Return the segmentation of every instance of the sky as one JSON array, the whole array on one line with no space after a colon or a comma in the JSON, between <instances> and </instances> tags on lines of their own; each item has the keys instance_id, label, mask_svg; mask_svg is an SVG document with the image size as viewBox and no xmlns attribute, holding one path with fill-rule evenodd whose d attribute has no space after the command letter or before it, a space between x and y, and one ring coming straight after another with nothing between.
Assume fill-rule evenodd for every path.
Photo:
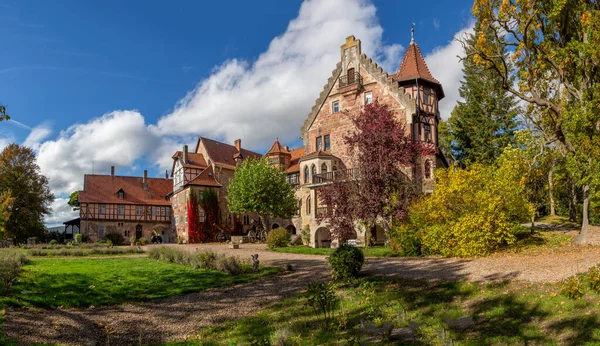
<instances>
[{"instance_id":1,"label":"sky","mask_svg":"<svg viewBox=\"0 0 600 346\"><path fill-rule=\"evenodd\" d=\"M426 3L382 0L274 0L206 2L202 1L66 1L0 0L0 43L4 50L0 57L0 104L5 105L12 121L0 123L0 150L11 142L35 149L41 172L48 177L56 198L45 221L49 227L78 216L66 204L70 192L82 189L84 173L107 173L113 164L118 175L139 175L146 168L151 176L162 177L172 164L171 155L185 144L193 147L199 135L231 143L241 137L243 147L264 153L275 139L293 147L300 145L299 130L340 57L340 47L350 34L361 40L363 52L376 61L389 73L396 72L410 38L410 28L415 22L415 40L421 49L432 73L442 83L446 97L440 104L441 117L446 120L459 97L458 89L462 75L459 57L463 53L456 38L472 30L471 0L431 0Z\"/></svg>"}]
</instances>

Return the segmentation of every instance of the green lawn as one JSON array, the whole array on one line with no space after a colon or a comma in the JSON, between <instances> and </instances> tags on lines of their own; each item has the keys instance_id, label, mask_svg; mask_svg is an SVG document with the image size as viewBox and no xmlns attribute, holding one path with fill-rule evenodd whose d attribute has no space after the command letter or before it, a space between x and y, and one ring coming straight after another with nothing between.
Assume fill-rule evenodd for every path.
<instances>
[{"instance_id":1,"label":"green lawn","mask_svg":"<svg viewBox=\"0 0 600 346\"><path fill-rule=\"evenodd\" d=\"M246 273L234 276L218 271L197 270L187 266L143 258L87 258L83 259L35 259L26 264L17 282L12 288L13 296L4 299L6 304L41 307L42 308L73 307L85 307L118 304L126 302L138 302L235 284L246 283L259 277L277 272L277 268L262 268L258 273Z\"/></svg>"},{"instance_id":2,"label":"green lawn","mask_svg":"<svg viewBox=\"0 0 600 346\"><path fill-rule=\"evenodd\" d=\"M306 246L291 246L289 247L283 247L272 249L272 251L286 253L306 254L313 255L324 255L328 256L336 249L332 248L313 248ZM362 248L363 251L366 257L392 257L396 256L389 248L382 246L374 246L367 248Z\"/></svg>"},{"instance_id":3,"label":"green lawn","mask_svg":"<svg viewBox=\"0 0 600 346\"><path fill-rule=\"evenodd\" d=\"M600 345L600 297L595 293L588 293L582 300L571 300L560 294L559 284L532 284L515 282L506 284L485 284L450 282L444 283L368 278L359 286L338 288L338 297L342 296L342 303L337 305L329 330L325 330L304 297L300 296L283 301L252 316L211 328L200 330L193 340L183 343L173 343L168 345L263 345L274 344L297 345L363 345L369 335L360 328L361 321L379 326L390 324L394 328L406 327L413 323L417 344L432 345L521 345L525 344L548 345ZM446 319L454 320L469 316L476 322L462 331L448 326ZM374 344L390 344L388 340L378 338Z\"/></svg>"}]
</instances>

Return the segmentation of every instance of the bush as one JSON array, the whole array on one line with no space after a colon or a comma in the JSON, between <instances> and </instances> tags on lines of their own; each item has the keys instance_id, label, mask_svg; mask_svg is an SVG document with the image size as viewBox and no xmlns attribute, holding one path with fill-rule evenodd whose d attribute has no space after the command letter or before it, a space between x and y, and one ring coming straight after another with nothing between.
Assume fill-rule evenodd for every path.
<instances>
[{"instance_id":1,"label":"bush","mask_svg":"<svg viewBox=\"0 0 600 346\"><path fill-rule=\"evenodd\" d=\"M333 252L329 258L329 265L332 269L332 277L336 280L347 280L358 277L360 271L364 263L364 252L359 248L354 246L342 245Z\"/></svg>"},{"instance_id":2,"label":"bush","mask_svg":"<svg viewBox=\"0 0 600 346\"><path fill-rule=\"evenodd\" d=\"M215 269L226 273L232 275L237 275L242 273L242 267L238 258L237 257L229 256L222 255L217 257L215 265L216 267Z\"/></svg>"},{"instance_id":3,"label":"bush","mask_svg":"<svg viewBox=\"0 0 600 346\"><path fill-rule=\"evenodd\" d=\"M130 244L132 244L136 243L137 238L135 237L137 236L134 235L130 236L129 240L130 242Z\"/></svg>"},{"instance_id":4,"label":"bush","mask_svg":"<svg viewBox=\"0 0 600 346\"><path fill-rule=\"evenodd\" d=\"M82 234L75 234L74 238L77 243L82 243L83 238Z\"/></svg>"},{"instance_id":5,"label":"bush","mask_svg":"<svg viewBox=\"0 0 600 346\"><path fill-rule=\"evenodd\" d=\"M309 245L310 241L310 227L309 225L305 225L302 230L301 232L301 236L303 244L304 245Z\"/></svg>"},{"instance_id":6,"label":"bush","mask_svg":"<svg viewBox=\"0 0 600 346\"><path fill-rule=\"evenodd\" d=\"M28 260L26 256L20 251L13 249L0 249L0 277L2 285L2 295L7 296L10 292L12 286L21 271L22 267Z\"/></svg>"},{"instance_id":7,"label":"bush","mask_svg":"<svg viewBox=\"0 0 600 346\"><path fill-rule=\"evenodd\" d=\"M122 245L125 243L125 239L123 235L119 233L115 232L110 232L105 235L105 238L110 241L111 241L112 244L118 246Z\"/></svg>"},{"instance_id":8,"label":"bush","mask_svg":"<svg viewBox=\"0 0 600 346\"><path fill-rule=\"evenodd\" d=\"M242 273L243 269L238 257L230 257L223 255L218 255L211 251L201 251L194 254L187 252L187 251L172 247L160 247L151 249L148 253L149 258L185 265L189 265L195 269L212 270L219 270L231 275L236 275Z\"/></svg>"},{"instance_id":9,"label":"bush","mask_svg":"<svg viewBox=\"0 0 600 346\"><path fill-rule=\"evenodd\" d=\"M585 292L584 288L583 281L579 275L575 275L565 279L562 283L562 289L561 293L571 299L578 299L582 298Z\"/></svg>"},{"instance_id":10,"label":"bush","mask_svg":"<svg viewBox=\"0 0 600 346\"><path fill-rule=\"evenodd\" d=\"M193 268L198 269L210 270L216 268L217 255L212 251L201 251L197 253L191 264Z\"/></svg>"},{"instance_id":11,"label":"bush","mask_svg":"<svg viewBox=\"0 0 600 346\"><path fill-rule=\"evenodd\" d=\"M267 236L266 243L269 248L286 247L290 243L291 239L291 234L284 228L280 227L269 232Z\"/></svg>"},{"instance_id":12,"label":"bush","mask_svg":"<svg viewBox=\"0 0 600 346\"><path fill-rule=\"evenodd\" d=\"M146 238L142 237L139 240L140 244L142 245L146 245L148 244L148 240Z\"/></svg>"},{"instance_id":13,"label":"bush","mask_svg":"<svg viewBox=\"0 0 600 346\"><path fill-rule=\"evenodd\" d=\"M598 265L589 269L587 274L588 282L590 286L590 288L596 292L600 292L600 269Z\"/></svg>"},{"instance_id":14,"label":"bush","mask_svg":"<svg viewBox=\"0 0 600 346\"><path fill-rule=\"evenodd\" d=\"M391 229L389 235L389 247L394 253L400 256L418 256L422 255L422 242L420 236L406 224L402 224Z\"/></svg>"},{"instance_id":15,"label":"bush","mask_svg":"<svg viewBox=\"0 0 600 346\"><path fill-rule=\"evenodd\" d=\"M320 315L323 315L323 325L324 329L328 329L330 320L332 319L334 310L337 302L337 296L334 287L331 283L324 282L313 281L309 283L307 291L305 295L307 300L307 304L312 307L317 319L319 319Z\"/></svg>"},{"instance_id":16,"label":"bush","mask_svg":"<svg viewBox=\"0 0 600 346\"><path fill-rule=\"evenodd\" d=\"M54 239L52 239L49 243L49 245L57 245L58 243L58 241Z\"/></svg>"}]
</instances>

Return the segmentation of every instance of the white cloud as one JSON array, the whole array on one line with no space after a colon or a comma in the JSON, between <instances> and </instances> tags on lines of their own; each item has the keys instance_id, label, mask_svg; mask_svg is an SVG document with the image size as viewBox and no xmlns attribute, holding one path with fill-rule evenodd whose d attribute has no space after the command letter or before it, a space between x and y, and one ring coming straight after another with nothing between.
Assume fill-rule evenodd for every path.
<instances>
[{"instance_id":1,"label":"white cloud","mask_svg":"<svg viewBox=\"0 0 600 346\"><path fill-rule=\"evenodd\" d=\"M57 226L62 225L63 222L76 218L80 215L78 211L73 211L71 207L67 203L69 199L67 198L56 198L51 206L52 212L51 214L44 218L44 223L49 227Z\"/></svg>"},{"instance_id":2,"label":"white cloud","mask_svg":"<svg viewBox=\"0 0 600 346\"><path fill-rule=\"evenodd\" d=\"M33 128L23 144L24 146L29 147L35 150L39 148L40 143L51 135L52 131L48 124L42 124Z\"/></svg>"},{"instance_id":3,"label":"white cloud","mask_svg":"<svg viewBox=\"0 0 600 346\"><path fill-rule=\"evenodd\" d=\"M108 173L111 165L121 168L131 167L135 161L162 144L162 139L151 132L146 125L143 117L138 111L114 111L92 120L85 124L77 124L60 133L57 139L44 142L38 148L38 163L42 172L49 180L52 191L57 195L70 194L72 191L82 189L84 173Z\"/></svg>"},{"instance_id":4,"label":"white cloud","mask_svg":"<svg viewBox=\"0 0 600 346\"><path fill-rule=\"evenodd\" d=\"M433 25L436 30L438 30L440 27L440 22L438 18L434 18L433 21Z\"/></svg>"},{"instance_id":5,"label":"white cloud","mask_svg":"<svg viewBox=\"0 0 600 346\"><path fill-rule=\"evenodd\" d=\"M363 51L395 72L403 48L399 45L385 46L382 41L383 28L378 23L375 6L365 1L357 0L345 0L325 1L307 0L302 4L297 17L290 22L285 32L272 40L267 50L253 62L234 59L225 62L216 68L212 75L202 81L179 102L171 113L161 118L155 128L156 132L168 135L204 135L231 143L237 138L242 138L244 144L252 148L265 148L278 136L287 140L296 139L300 128L314 102L340 58L339 48L350 34L361 40Z\"/></svg>"},{"instance_id":6,"label":"white cloud","mask_svg":"<svg viewBox=\"0 0 600 346\"><path fill-rule=\"evenodd\" d=\"M445 95L444 99L440 101L440 115L444 120L448 119L452 110L460 98L459 91L460 82L463 78L462 63L458 57L464 55L463 49L461 43L456 40L473 31L474 24L471 24L454 35L453 40L449 42L446 46L438 47L425 57L425 59L433 76L440 81L443 87Z\"/></svg>"}]
</instances>

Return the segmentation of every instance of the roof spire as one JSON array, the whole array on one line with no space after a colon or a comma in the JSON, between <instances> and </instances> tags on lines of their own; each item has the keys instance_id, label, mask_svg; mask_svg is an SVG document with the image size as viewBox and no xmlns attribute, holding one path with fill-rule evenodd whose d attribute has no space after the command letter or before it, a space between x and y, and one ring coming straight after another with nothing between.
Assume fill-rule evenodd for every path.
<instances>
[{"instance_id":1,"label":"roof spire","mask_svg":"<svg viewBox=\"0 0 600 346\"><path fill-rule=\"evenodd\" d=\"M415 24L416 23L412 22L411 33L411 44L414 44L415 43L414 38Z\"/></svg>"}]
</instances>

